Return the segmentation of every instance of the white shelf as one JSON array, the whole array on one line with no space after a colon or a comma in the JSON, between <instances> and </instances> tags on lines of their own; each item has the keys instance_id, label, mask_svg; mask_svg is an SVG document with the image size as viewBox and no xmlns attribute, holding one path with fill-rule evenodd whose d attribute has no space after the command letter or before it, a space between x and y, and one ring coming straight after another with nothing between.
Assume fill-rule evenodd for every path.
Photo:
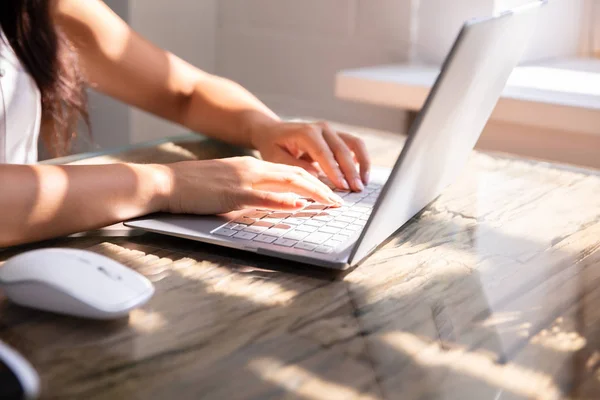
<instances>
[{"instance_id":1,"label":"white shelf","mask_svg":"<svg viewBox=\"0 0 600 400\"><path fill-rule=\"evenodd\" d=\"M494 120L538 127L593 134L600 134L600 60L592 59L564 59L517 67L513 73L492 118ZM382 66L340 71L336 79L336 94L339 98L371 104L410 110L420 110L439 73L439 68L425 65L404 64Z\"/></svg>"}]
</instances>

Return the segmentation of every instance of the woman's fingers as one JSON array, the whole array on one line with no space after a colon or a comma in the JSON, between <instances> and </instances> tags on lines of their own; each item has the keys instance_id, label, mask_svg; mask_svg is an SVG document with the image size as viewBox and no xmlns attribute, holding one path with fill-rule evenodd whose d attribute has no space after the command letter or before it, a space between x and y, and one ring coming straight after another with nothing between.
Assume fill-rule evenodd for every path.
<instances>
[{"instance_id":1,"label":"woman's fingers","mask_svg":"<svg viewBox=\"0 0 600 400\"><path fill-rule=\"evenodd\" d=\"M312 159L318 162L325 175L340 189L349 190L350 188L329 145L323 137L322 129L315 128L310 133L305 135L303 138L306 151Z\"/></svg>"},{"instance_id":2,"label":"woman's fingers","mask_svg":"<svg viewBox=\"0 0 600 400\"><path fill-rule=\"evenodd\" d=\"M278 150L274 157L274 161L283 165L288 165L300 167L306 171L311 175L315 177L318 176L319 172L317 168L310 162L305 159L301 158L296 158L282 149L278 149Z\"/></svg>"},{"instance_id":3,"label":"woman's fingers","mask_svg":"<svg viewBox=\"0 0 600 400\"><path fill-rule=\"evenodd\" d=\"M329 187L314 175L310 173L303 168L298 168L293 166L281 164L273 164L273 167L279 172L283 172L295 174L299 175L311 182L316 186L321 188L322 190L326 190L329 195L333 193Z\"/></svg>"},{"instance_id":4,"label":"woman's fingers","mask_svg":"<svg viewBox=\"0 0 600 400\"><path fill-rule=\"evenodd\" d=\"M287 193L278 193L267 191L249 189L238 192L234 195L235 209L258 208L281 211L290 211L299 210L307 206L308 202L293 194Z\"/></svg>"},{"instance_id":5,"label":"woman's fingers","mask_svg":"<svg viewBox=\"0 0 600 400\"><path fill-rule=\"evenodd\" d=\"M264 191L281 192L290 192L306 198L310 198L320 203L328 205L340 205L344 202L340 197L335 194L325 185L321 183L316 184L309 179L299 174L284 172L274 173L263 176L261 180L253 185L253 188Z\"/></svg>"},{"instance_id":6,"label":"woman's fingers","mask_svg":"<svg viewBox=\"0 0 600 400\"><path fill-rule=\"evenodd\" d=\"M346 180L354 191L362 191L364 188L363 182L360 177L358 171L354 162L354 158L352 153L346 142L341 139L339 135L332 130L327 125L323 125L323 136L331 149L344 175Z\"/></svg>"},{"instance_id":7,"label":"woman's fingers","mask_svg":"<svg viewBox=\"0 0 600 400\"><path fill-rule=\"evenodd\" d=\"M359 138L353 135L345 133L339 133L339 137L343 140L354 154L355 158L359 165L360 172L361 178L364 184L368 184L369 180L369 176L371 167L371 163L365 143Z\"/></svg>"}]
</instances>

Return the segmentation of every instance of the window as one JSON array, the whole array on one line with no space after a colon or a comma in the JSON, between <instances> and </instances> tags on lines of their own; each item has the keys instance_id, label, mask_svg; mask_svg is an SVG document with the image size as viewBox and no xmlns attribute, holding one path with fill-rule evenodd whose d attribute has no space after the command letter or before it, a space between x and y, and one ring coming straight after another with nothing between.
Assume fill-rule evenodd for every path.
<instances>
[{"instance_id":1,"label":"window","mask_svg":"<svg viewBox=\"0 0 600 400\"><path fill-rule=\"evenodd\" d=\"M523 62L531 62L556 58L569 58L588 55L595 51L600 54L600 0L550 0L540 16L537 32L524 58ZM516 7L530 2L533 0L416 0L416 24L414 48L415 60L440 65L453 41L458 30L464 21L475 16L487 15ZM593 5L596 16L594 50L591 47L589 16L593 14L590 10Z\"/></svg>"}]
</instances>

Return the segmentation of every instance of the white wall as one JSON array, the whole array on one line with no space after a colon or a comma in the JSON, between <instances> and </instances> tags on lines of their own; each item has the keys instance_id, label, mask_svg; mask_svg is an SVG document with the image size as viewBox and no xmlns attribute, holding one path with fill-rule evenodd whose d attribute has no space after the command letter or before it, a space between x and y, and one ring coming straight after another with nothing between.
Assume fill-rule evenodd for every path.
<instances>
[{"instance_id":1,"label":"white wall","mask_svg":"<svg viewBox=\"0 0 600 400\"><path fill-rule=\"evenodd\" d=\"M80 135L80 139L77 147L83 150L89 150L97 148L108 148L126 145L130 143L130 136L131 114L129 108L118 102L106 96L90 90L89 92L89 110L92 129L93 140L93 144L88 141L85 133ZM106 4L110 7L122 18L128 22L130 18L129 5L127 1L119 0L104 0Z\"/></svg>"},{"instance_id":2,"label":"white wall","mask_svg":"<svg viewBox=\"0 0 600 400\"><path fill-rule=\"evenodd\" d=\"M170 51L194 65L208 72L215 72L215 60L217 0L129 0L131 18L130 23L133 29L157 45ZM189 130L165 121L138 110L134 110L132 115L131 128L131 140L135 143L185 133Z\"/></svg>"},{"instance_id":3,"label":"white wall","mask_svg":"<svg viewBox=\"0 0 600 400\"><path fill-rule=\"evenodd\" d=\"M238 81L256 94L279 114L316 117L393 130L402 130L404 114L399 111L355 104L338 100L334 95L334 76L339 69L398 62L408 59L411 37L410 0L220 0L217 33L217 73Z\"/></svg>"},{"instance_id":4,"label":"white wall","mask_svg":"<svg viewBox=\"0 0 600 400\"><path fill-rule=\"evenodd\" d=\"M104 0L107 4L125 20L140 34L159 46L173 52L187 61L209 72L215 72L215 61L217 0L199 0L195 1L183 0ZM124 105L105 96L95 93L90 93L90 111L94 141L98 147L107 148L155 139L187 132L185 129Z\"/></svg>"}]
</instances>

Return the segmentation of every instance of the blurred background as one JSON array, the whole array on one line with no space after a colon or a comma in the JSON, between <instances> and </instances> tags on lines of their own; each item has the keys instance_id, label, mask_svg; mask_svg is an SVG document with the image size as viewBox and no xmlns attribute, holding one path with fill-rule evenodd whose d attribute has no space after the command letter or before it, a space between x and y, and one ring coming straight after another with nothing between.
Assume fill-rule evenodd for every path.
<instances>
[{"instance_id":1,"label":"blurred background","mask_svg":"<svg viewBox=\"0 0 600 400\"><path fill-rule=\"evenodd\" d=\"M486 16L528 2L522 0L171 0L104 0L142 36L206 71L233 79L246 87L281 115L318 118L405 134L430 87L442 62L464 21L477 16ZM479 144L481 148L576 164L600 167L600 65L595 57L600 49L600 0L549 0L535 38L523 60L524 67L513 81L512 89L488 126ZM96 148L108 148L186 133L184 129L125 106L96 93L90 93L90 108Z\"/></svg>"}]
</instances>

